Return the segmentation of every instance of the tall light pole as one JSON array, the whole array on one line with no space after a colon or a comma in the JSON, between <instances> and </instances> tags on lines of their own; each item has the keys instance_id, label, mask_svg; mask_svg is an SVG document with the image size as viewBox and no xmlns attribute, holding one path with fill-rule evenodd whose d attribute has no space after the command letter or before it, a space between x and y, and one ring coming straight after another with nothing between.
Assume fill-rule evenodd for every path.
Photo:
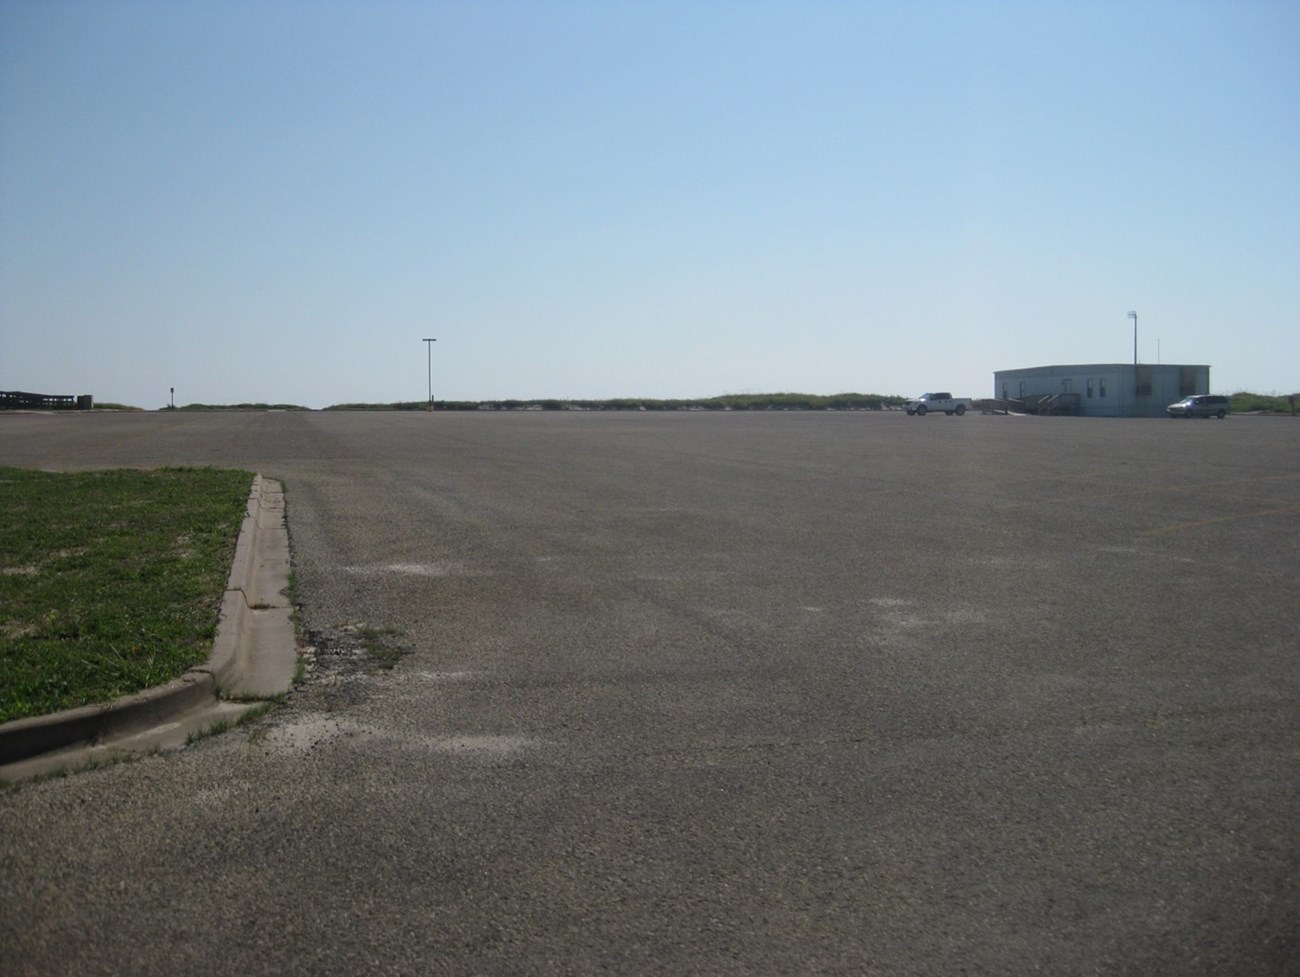
<instances>
[{"instance_id":1,"label":"tall light pole","mask_svg":"<svg viewBox=\"0 0 1300 977\"><path fill-rule=\"evenodd\" d=\"M1135 311L1129 311L1126 315L1134 321L1134 342L1133 346L1134 366L1138 366L1138 341L1137 324L1138 316Z\"/></svg>"},{"instance_id":2,"label":"tall light pole","mask_svg":"<svg viewBox=\"0 0 1300 977\"><path fill-rule=\"evenodd\" d=\"M428 367L428 408L430 411L434 410L434 403L432 391L431 376L431 343L437 341L436 338L424 338L422 341L426 343Z\"/></svg>"}]
</instances>

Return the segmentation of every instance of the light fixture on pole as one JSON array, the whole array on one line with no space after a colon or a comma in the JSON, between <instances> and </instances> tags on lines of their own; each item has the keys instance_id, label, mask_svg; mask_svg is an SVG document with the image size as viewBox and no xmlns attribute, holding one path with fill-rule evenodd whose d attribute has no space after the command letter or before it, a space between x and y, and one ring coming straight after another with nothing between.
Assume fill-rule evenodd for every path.
<instances>
[{"instance_id":1,"label":"light fixture on pole","mask_svg":"<svg viewBox=\"0 0 1300 977\"><path fill-rule=\"evenodd\" d=\"M426 343L428 367L428 410L434 410L434 403L432 391L431 376L431 343L437 341L436 338L425 338L422 340Z\"/></svg>"},{"instance_id":2,"label":"light fixture on pole","mask_svg":"<svg viewBox=\"0 0 1300 977\"><path fill-rule=\"evenodd\" d=\"M1134 324L1133 357L1134 366L1138 366L1138 337L1137 326L1138 316L1135 311L1128 311L1127 316L1133 320Z\"/></svg>"}]
</instances>

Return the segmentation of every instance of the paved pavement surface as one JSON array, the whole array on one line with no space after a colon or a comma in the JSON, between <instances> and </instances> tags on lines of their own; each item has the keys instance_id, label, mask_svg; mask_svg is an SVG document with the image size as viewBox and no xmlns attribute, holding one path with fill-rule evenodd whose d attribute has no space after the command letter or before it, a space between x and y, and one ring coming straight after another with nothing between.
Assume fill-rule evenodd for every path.
<instances>
[{"instance_id":1,"label":"paved pavement surface","mask_svg":"<svg viewBox=\"0 0 1300 977\"><path fill-rule=\"evenodd\" d=\"M1300 971L1300 425L1285 418L1206 421L908 417L898 414L173 414L0 417L0 463L59 468L179 464L240 465L283 480L304 622L317 653L311 678L265 720L182 751L0 792L0 968L7 974L783 974L1293 974ZM367 645L405 652L391 672L367 664Z\"/></svg>"}]
</instances>

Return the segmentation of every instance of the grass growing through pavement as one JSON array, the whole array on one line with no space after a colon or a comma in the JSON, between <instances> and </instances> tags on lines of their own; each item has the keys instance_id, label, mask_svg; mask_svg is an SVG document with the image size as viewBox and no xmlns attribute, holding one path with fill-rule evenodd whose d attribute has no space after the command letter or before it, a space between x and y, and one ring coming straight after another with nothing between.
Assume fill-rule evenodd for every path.
<instances>
[{"instance_id":1,"label":"grass growing through pavement","mask_svg":"<svg viewBox=\"0 0 1300 977\"><path fill-rule=\"evenodd\" d=\"M390 628L381 629L369 626L361 626L357 632L368 660L376 667L383 670L392 670L400 659L406 654L405 650L393 644L391 639L399 632Z\"/></svg>"},{"instance_id":2,"label":"grass growing through pavement","mask_svg":"<svg viewBox=\"0 0 1300 977\"><path fill-rule=\"evenodd\" d=\"M208 657L215 634L219 608L252 480L250 472L210 469L123 470L62 474L0 467L0 704L0 722L111 699L170 680Z\"/></svg>"}]
</instances>

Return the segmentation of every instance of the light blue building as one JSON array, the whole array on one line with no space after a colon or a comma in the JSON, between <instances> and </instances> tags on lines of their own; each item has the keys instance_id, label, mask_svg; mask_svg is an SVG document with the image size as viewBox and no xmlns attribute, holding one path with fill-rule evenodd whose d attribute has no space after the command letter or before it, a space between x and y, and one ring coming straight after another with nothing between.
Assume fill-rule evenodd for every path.
<instances>
[{"instance_id":1,"label":"light blue building","mask_svg":"<svg viewBox=\"0 0 1300 977\"><path fill-rule=\"evenodd\" d=\"M1164 417L1166 406L1190 395L1209 393L1209 365L1085 364L1034 367L994 372L994 398L1019 403L1024 409L1036 413L1061 413L1088 416L1126 417Z\"/></svg>"}]
</instances>

